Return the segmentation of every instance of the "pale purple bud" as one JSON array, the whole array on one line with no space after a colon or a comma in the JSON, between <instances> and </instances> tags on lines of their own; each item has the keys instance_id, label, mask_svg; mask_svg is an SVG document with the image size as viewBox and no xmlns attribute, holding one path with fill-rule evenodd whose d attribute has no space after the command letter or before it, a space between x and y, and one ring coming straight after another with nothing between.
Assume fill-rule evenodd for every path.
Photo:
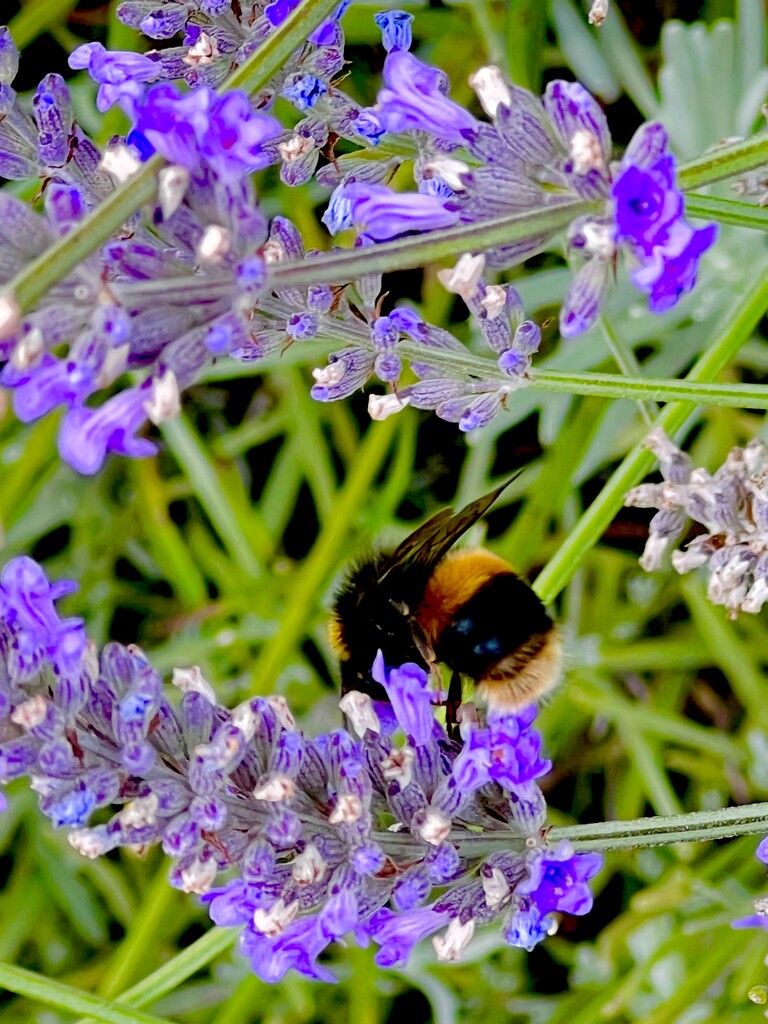
<instances>
[{"instance_id":1,"label":"pale purple bud","mask_svg":"<svg viewBox=\"0 0 768 1024\"><path fill-rule=\"evenodd\" d=\"M351 347L332 354L326 367L313 370L313 376L316 382L311 391L311 396L318 401L334 401L348 397L363 386L371 376L374 366L375 356L367 349Z\"/></svg>"},{"instance_id":2,"label":"pale purple bud","mask_svg":"<svg viewBox=\"0 0 768 1024\"><path fill-rule=\"evenodd\" d=\"M584 333L594 325L599 315L607 289L611 265L598 257L591 257L576 273L564 300L560 315L560 330L563 338L572 338Z\"/></svg>"},{"instance_id":3,"label":"pale purple bud","mask_svg":"<svg viewBox=\"0 0 768 1024\"><path fill-rule=\"evenodd\" d=\"M276 849L290 849L295 846L302 834L302 823L298 815L286 808L275 805L264 828L264 835Z\"/></svg>"},{"instance_id":4,"label":"pale purple bud","mask_svg":"<svg viewBox=\"0 0 768 1024\"><path fill-rule=\"evenodd\" d=\"M63 79L59 75L49 74L39 84L33 98L33 113L38 130L38 152L43 163L50 167L59 167L64 165L69 154L69 139L73 124L73 114L69 91Z\"/></svg>"},{"instance_id":5,"label":"pale purple bud","mask_svg":"<svg viewBox=\"0 0 768 1024\"><path fill-rule=\"evenodd\" d=\"M15 78L18 71L19 63L19 53L8 27L2 26L0 29L0 84L6 85L10 85Z\"/></svg>"}]
</instances>

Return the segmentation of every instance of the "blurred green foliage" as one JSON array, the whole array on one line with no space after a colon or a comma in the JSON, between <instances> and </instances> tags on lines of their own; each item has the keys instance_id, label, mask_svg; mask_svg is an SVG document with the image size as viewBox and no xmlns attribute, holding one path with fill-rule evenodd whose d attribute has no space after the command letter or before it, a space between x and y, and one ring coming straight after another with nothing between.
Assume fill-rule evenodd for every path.
<instances>
[{"instance_id":1,"label":"blurred green foliage","mask_svg":"<svg viewBox=\"0 0 768 1024\"><path fill-rule=\"evenodd\" d=\"M227 704L253 693L283 693L308 732L338 725L336 670L326 637L327 607L345 564L375 541L397 541L418 520L448 501L466 502L513 468L528 467L489 519L489 545L531 575L546 562L622 455L643 436L643 415L630 403L523 392L511 398L508 412L477 436L461 437L453 426L410 410L384 423L367 423L364 398L325 407L309 400L310 367L322 364L326 346L297 344L265 371L220 361L186 397L182 418L163 428L160 456L141 462L113 460L96 480L79 478L56 457L55 418L21 427L0 403L0 525L4 560L23 551L43 560L50 575L80 581L66 611L84 616L94 639L140 643L165 674L175 665L199 664ZM531 955L505 947L496 931L479 935L462 964L437 966L430 948L417 951L407 971L374 970L370 949L335 953L340 985L325 988L294 977L268 989L220 941L218 958L143 1006L154 1015L195 1024L306 1024L319 1020L371 1024L393 1020L541 1024L752 1022L762 1012L746 994L767 979L764 934L729 929L765 881L751 840L609 854L592 915L574 920ZM553 822L588 821L709 808L768 797L768 643L763 616L730 622L705 600L701 581L639 571L646 515L623 513L580 567L559 606L568 654L568 679L541 714L546 745L556 767L545 782ZM419 54L450 71L457 99L471 101L466 77L480 63L505 60L514 79L535 88L555 74L577 75L606 102L619 146L643 118L661 117L681 158L694 156L720 138L752 130L768 86L761 0L680 4L615 3L601 33L590 28L577 0L469 0L442 4L410 4ZM112 999L201 938L209 922L196 900L169 889L158 851L83 861L36 812L34 793L13 786L0 825L0 959ZM627 285L616 286L602 327L576 342L560 342L550 321L569 279L561 262L551 257L513 275L531 316L546 324L542 366L614 371L622 352L651 376L681 375L711 340L713 326L768 267L764 236L726 227L694 293L663 318L651 318ZM31 0L9 20L29 52L24 81L63 67L63 55L81 38L131 45L110 4ZM763 417L725 408L693 415L687 429L694 462L714 469L729 450L763 430ZM349 89L372 102L383 55L371 15L383 5L355 2L345 20L351 58ZM385 280L390 297L416 300L428 320L450 326L467 341L465 314L428 269ZM290 211L310 245L326 245L316 214L325 197L312 187L291 193L268 173L260 189L268 212ZM0 1001L0 1024L71 1021L72 1015L9 994ZM727 372L727 379L760 382L767 378L768 350L757 332ZM85 125L94 126L91 86L72 82Z\"/></svg>"}]
</instances>

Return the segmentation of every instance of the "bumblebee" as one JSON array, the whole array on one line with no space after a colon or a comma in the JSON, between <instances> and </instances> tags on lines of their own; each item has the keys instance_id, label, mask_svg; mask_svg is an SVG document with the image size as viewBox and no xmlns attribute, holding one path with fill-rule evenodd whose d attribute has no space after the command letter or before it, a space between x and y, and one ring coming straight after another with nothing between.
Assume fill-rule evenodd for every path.
<instances>
[{"instance_id":1,"label":"bumblebee","mask_svg":"<svg viewBox=\"0 0 768 1024\"><path fill-rule=\"evenodd\" d=\"M501 557L483 549L450 550L459 538L488 511L511 480L457 512L445 508L410 535L392 553L381 553L352 569L336 596L329 637L340 662L342 692L360 691L386 701L386 692L371 676L371 668L379 649L390 667L413 661L440 680L440 662L452 670L446 714L449 725L455 733L456 712L461 701L462 676L474 682L478 696L490 706L511 711L531 703L557 683L561 669L561 648L556 628L536 594Z\"/></svg>"}]
</instances>

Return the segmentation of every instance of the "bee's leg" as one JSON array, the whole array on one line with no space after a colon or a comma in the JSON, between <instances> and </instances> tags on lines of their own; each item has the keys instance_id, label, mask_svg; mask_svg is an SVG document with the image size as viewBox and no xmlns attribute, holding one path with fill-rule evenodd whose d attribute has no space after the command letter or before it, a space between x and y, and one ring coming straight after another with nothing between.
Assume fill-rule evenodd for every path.
<instances>
[{"instance_id":1,"label":"bee's leg","mask_svg":"<svg viewBox=\"0 0 768 1024\"><path fill-rule=\"evenodd\" d=\"M461 674L454 670L451 675L446 708L446 725L449 738L457 741L460 737L457 716L458 710L461 704L462 694Z\"/></svg>"}]
</instances>

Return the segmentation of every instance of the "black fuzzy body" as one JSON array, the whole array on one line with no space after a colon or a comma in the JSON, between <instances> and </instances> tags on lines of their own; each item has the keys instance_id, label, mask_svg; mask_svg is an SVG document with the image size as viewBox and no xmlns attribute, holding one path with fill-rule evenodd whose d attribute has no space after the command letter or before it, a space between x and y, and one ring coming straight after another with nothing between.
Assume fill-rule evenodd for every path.
<instances>
[{"instance_id":1,"label":"black fuzzy body","mask_svg":"<svg viewBox=\"0 0 768 1024\"><path fill-rule=\"evenodd\" d=\"M383 654L385 664L390 667L413 662L429 670L414 640L412 619L422 602L431 570L422 566L404 566L381 579L382 567L389 555L379 555L357 566L350 572L337 595L334 607L335 645L340 658L342 692L360 691L377 700L388 700L383 687L371 678L371 669L379 649Z\"/></svg>"},{"instance_id":2,"label":"black fuzzy body","mask_svg":"<svg viewBox=\"0 0 768 1024\"><path fill-rule=\"evenodd\" d=\"M412 661L428 671L429 666L415 637L424 635L422 617L425 594L435 567L405 566L381 580L381 565L387 556L380 556L362 564L351 572L338 594L334 608L336 644L340 659L342 692L360 691L378 700L387 700L383 687L371 678L371 668L378 651L382 651L385 664L390 668ZM510 571L499 573L486 581L452 613L450 619L433 639L434 659L447 665L454 672L478 682L499 663L509 658L521 668L543 648L552 632L553 623L540 600L527 583Z\"/></svg>"}]
</instances>

